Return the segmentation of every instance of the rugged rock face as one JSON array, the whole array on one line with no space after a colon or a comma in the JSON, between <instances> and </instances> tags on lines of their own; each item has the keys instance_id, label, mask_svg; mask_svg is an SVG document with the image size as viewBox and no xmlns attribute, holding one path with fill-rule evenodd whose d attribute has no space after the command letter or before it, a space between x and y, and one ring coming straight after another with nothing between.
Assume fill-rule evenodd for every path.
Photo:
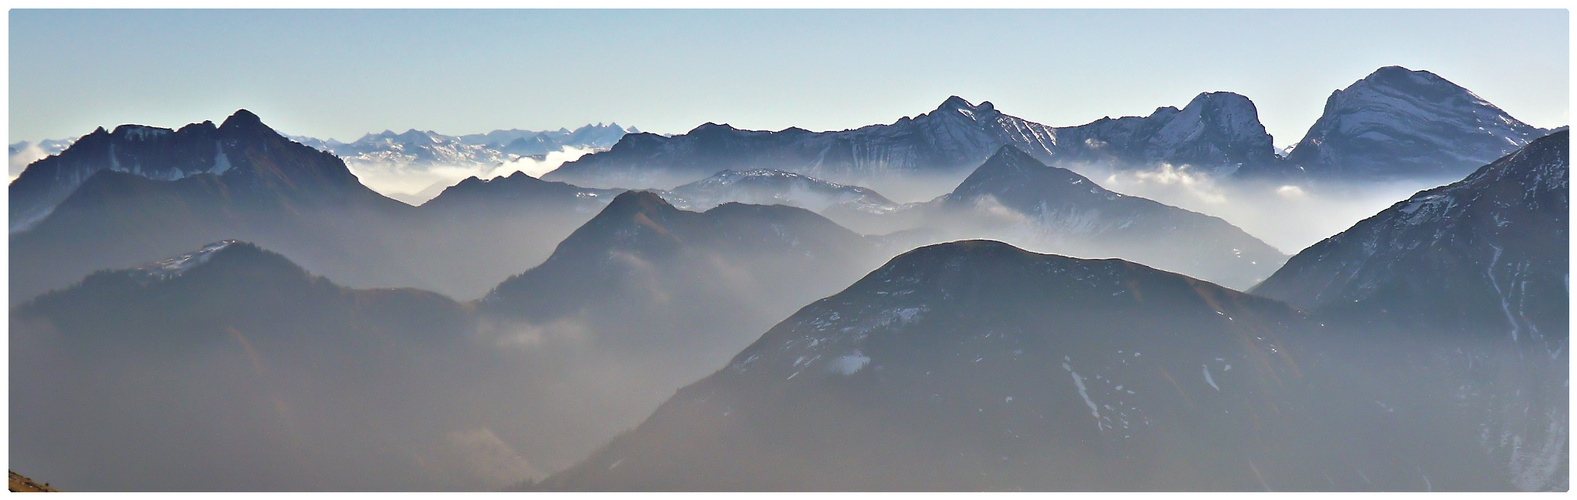
<instances>
[{"instance_id":1,"label":"rugged rock face","mask_svg":"<svg viewBox=\"0 0 1577 500\"><path fill-rule=\"evenodd\" d=\"M93 271L128 267L220 239L247 238L290 250L320 272L329 271L338 276L369 276L380 273L380 247L397 233L390 222L414 209L382 196L360 184L338 158L284 138L243 109L217 127L206 121L174 130L128 125L86 136L64 152L31 165L11 186L13 213L44 215L10 239L12 301L21 301L72 282Z\"/></svg>"},{"instance_id":2,"label":"rugged rock face","mask_svg":"<svg viewBox=\"0 0 1577 500\"><path fill-rule=\"evenodd\" d=\"M33 226L87 180L102 171L120 172L151 180L171 181L206 173L223 176L235 187L256 190L282 188L296 201L345 195L366 197L372 193L361 186L337 158L302 146L278 135L249 111L239 110L217 127L210 122L191 124L175 130L137 125L123 125L110 132L99 129L83 137L61 153L30 165L10 186L11 233Z\"/></svg>"},{"instance_id":3,"label":"rugged rock face","mask_svg":"<svg viewBox=\"0 0 1577 500\"><path fill-rule=\"evenodd\" d=\"M1430 72L1389 65L1331 95L1319 120L1314 124L1277 169L1244 171L1248 174L1307 175L1317 179L1368 180L1410 177L1457 178L1484 164L1513 151L1549 132L1523 123L1468 90Z\"/></svg>"},{"instance_id":4,"label":"rugged rock face","mask_svg":"<svg viewBox=\"0 0 1577 500\"><path fill-rule=\"evenodd\" d=\"M933 111L885 125L873 125L845 131L815 132L792 128L776 132L750 131L709 123L678 136L664 137L651 134L632 134L608 151L570 162L545 177L584 185L640 187L663 187L694 181L724 170L777 169L840 182L859 184L897 174L955 174L977 165L1005 144L1014 146L1043 161L1098 162L1117 167L1149 166L1157 162L1194 165L1208 170L1234 169L1243 163L1274 160L1273 148L1249 100L1230 93L1201 94L1182 110L1161 107L1152 116L1101 120L1084 126L1054 128L1002 113L990 101L976 105L954 95Z\"/></svg>"},{"instance_id":5,"label":"rugged rock face","mask_svg":"<svg viewBox=\"0 0 1577 500\"><path fill-rule=\"evenodd\" d=\"M1252 292L1308 309L1381 313L1400 322L1466 332L1496 332L1510 340L1564 329L1567 323L1566 282L1569 238L1568 201L1569 133L1561 132L1538 140L1528 146L1483 167L1461 181L1419 193L1299 253Z\"/></svg>"},{"instance_id":6,"label":"rugged rock face","mask_svg":"<svg viewBox=\"0 0 1577 500\"><path fill-rule=\"evenodd\" d=\"M1540 139L1485 166L1459 182L1417 194L1294 256L1285 267L1252 291L1306 308L1346 333L1344 357L1367 360L1390 371L1373 375L1380 379L1405 377L1427 380L1433 400L1416 403L1414 411L1464 419L1483 454L1493 459L1495 469L1516 488L1528 490L1566 489L1569 463L1569 284L1569 134L1563 131Z\"/></svg>"},{"instance_id":7,"label":"rugged rock face","mask_svg":"<svg viewBox=\"0 0 1577 500\"><path fill-rule=\"evenodd\" d=\"M1145 117L1107 118L1078 127L1061 127L1056 129L1059 147L1054 164L1069 166L1081 163L1097 163L1118 168L1148 166L1164 163L1176 166L1188 165L1201 170L1223 175L1245 166L1259 166L1271 164L1277 160L1271 137L1260 122L1254 104L1244 96L1228 92L1212 92L1198 95L1183 108L1164 107Z\"/></svg>"}]
</instances>

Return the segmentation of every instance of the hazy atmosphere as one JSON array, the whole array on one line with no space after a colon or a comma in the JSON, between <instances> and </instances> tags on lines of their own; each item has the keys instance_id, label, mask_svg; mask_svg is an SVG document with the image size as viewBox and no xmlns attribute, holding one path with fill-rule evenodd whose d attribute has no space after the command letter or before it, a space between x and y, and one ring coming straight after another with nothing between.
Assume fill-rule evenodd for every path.
<instances>
[{"instance_id":1,"label":"hazy atmosphere","mask_svg":"<svg viewBox=\"0 0 1577 500\"><path fill-rule=\"evenodd\" d=\"M1551 10L45 10L9 10L8 443L12 491L1562 491L1569 490L1569 12Z\"/></svg>"}]
</instances>

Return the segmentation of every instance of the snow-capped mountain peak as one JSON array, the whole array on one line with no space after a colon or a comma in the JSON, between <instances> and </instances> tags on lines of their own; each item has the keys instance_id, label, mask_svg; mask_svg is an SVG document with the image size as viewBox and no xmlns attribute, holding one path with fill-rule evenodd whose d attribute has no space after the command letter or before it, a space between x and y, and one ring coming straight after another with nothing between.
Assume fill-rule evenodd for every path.
<instances>
[{"instance_id":1,"label":"snow-capped mountain peak","mask_svg":"<svg viewBox=\"0 0 1577 500\"><path fill-rule=\"evenodd\" d=\"M1288 163L1316 176L1352 178L1384 178L1418 176L1456 178L1549 132L1523 123L1472 92L1433 73L1388 65L1330 95L1321 117L1286 157Z\"/></svg>"}]
</instances>

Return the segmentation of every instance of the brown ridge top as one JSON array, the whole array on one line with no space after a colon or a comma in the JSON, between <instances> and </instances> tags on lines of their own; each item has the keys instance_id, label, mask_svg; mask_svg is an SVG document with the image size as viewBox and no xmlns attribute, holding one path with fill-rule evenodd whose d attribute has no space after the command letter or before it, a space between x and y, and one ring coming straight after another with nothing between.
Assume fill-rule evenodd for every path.
<instances>
[{"instance_id":1,"label":"brown ridge top","mask_svg":"<svg viewBox=\"0 0 1577 500\"><path fill-rule=\"evenodd\" d=\"M56 492L60 490L52 488L48 483L39 483L27 477L21 475L13 471L9 471L9 491L14 492Z\"/></svg>"}]
</instances>

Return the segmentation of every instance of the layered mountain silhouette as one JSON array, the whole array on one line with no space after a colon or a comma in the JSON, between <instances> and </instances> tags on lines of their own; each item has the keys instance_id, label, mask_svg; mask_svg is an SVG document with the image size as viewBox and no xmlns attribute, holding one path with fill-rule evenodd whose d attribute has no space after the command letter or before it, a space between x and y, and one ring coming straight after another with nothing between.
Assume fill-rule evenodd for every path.
<instances>
[{"instance_id":1,"label":"layered mountain silhouette","mask_svg":"<svg viewBox=\"0 0 1577 500\"><path fill-rule=\"evenodd\" d=\"M11 406L11 463L48 475L53 482L82 490L398 490L465 487L465 481L437 478L412 462L412 455L437 461L443 434L461 424L437 409L467 404L453 388L477 384L471 367L502 370L466 342L474 328L469 308L434 293L411 289L350 290L308 273L285 258L245 242L220 241L188 253L135 268L95 273L77 284L12 309L10 317L10 392L20 404Z\"/></svg>"},{"instance_id":2,"label":"layered mountain silhouette","mask_svg":"<svg viewBox=\"0 0 1577 500\"><path fill-rule=\"evenodd\" d=\"M834 183L799 174L775 170L756 169L743 171L727 170L708 178L658 193L681 209L703 210L729 202L753 204L786 204L819 212L836 207L845 210L882 214L898 209L898 205L870 189Z\"/></svg>"},{"instance_id":3,"label":"layered mountain silhouette","mask_svg":"<svg viewBox=\"0 0 1577 500\"><path fill-rule=\"evenodd\" d=\"M293 140L341 157L354 169L366 169L389 172L402 171L419 171L444 167L487 169L525 157L540 156L566 148L607 149L633 128L626 129L615 123L586 125L573 130L566 129L537 131L513 129L458 136L444 135L431 130L422 131L413 129L402 132L386 131L367 134L351 143L300 136L290 136Z\"/></svg>"},{"instance_id":4,"label":"layered mountain silhouette","mask_svg":"<svg viewBox=\"0 0 1577 500\"><path fill-rule=\"evenodd\" d=\"M43 213L39 221L14 223L11 239L11 296L14 304L71 283L96 270L130 267L221 239L238 238L287 252L309 269L354 286L419 286L462 297L478 297L509 274L541 262L562 237L593 216L612 192L589 190L517 176L493 182L469 181L430 207L420 209L389 199L363 186L340 159L283 137L243 109L217 127L207 122L172 130L128 125L87 135L62 153L31 165L11 186L13 213ZM468 257L456 257L455 247L470 248Z\"/></svg>"},{"instance_id":5,"label":"layered mountain silhouette","mask_svg":"<svg viewBox=\"0 0 1577 500\"><path fill-rule=\"evenodd\" d=\"M867 233L889 232L903 223L893 221L889 216L901 209L900 205L867 188L830 182L800 174L775 170L756 169L743 171L727 170L702 180L657 193L675 206L687 210L703 210L730 202L767 205L780 204L799 207L814 211L848 228Z\"/></svg>"},{"instance_id":6,"label":"layered mountain silhouette","mask_svg":"<svg viewBox=\"0 0 1577 500\"><path fill-rule=\"evenodd\" d=\"M1435 458L1426 450L1391 455L1385 447L1428 432L1418 430L1371 442L1357 440L1360 433L1326 432L1354 422L1332 422L1321 406L1354 399L1354 391L1325 393L1307 384L1300 338L1319 334L1320 328L1288 305L1119 260L1085 260L1029 253L996 241L962 241L925 247L903 254L836 295L812 303L772 328L720 371L678 392L642 424L581 463L536 485L544 489L627 490L1191 490L1422 489L1421 476L1441 489L1471 487L1486 476L1470 472L1482 462ZM1465 443L1467 438L1433 442L1430 452Z\"/></svg>"},{"instance_id":7,"label":"layered mountain silhouette","mask_svg":"<svg viewBox=\"0 0 1577 500\"><path fill-rule=\"evenodd\" d=\"M710 123L671 138L606 124L559 131L503 130L454 138L427 132L368 134L356 156L390 165L512 161L557 146L604 148L545 176L470 177L414 207L367 189L326 142L281 136L248 111L174 130L134 125L98 130L28 167L10 187L12 464L74 490L491 489L556 472L528 490L1566 490L1569 467L1569 133L1527 126L1470 92L1429 72L1388 66L1332 95L1319 122L1282 158L1248 98L1228 92L1201 93L1185 106L1069 127L1047 127L953 96L933 111L887 124L833 132L741 130ZM1221 180L1277 183L1462 179L1412 196L1290 258L1223 220L1106 189L1080 173L1186 166ZM899 204L875 191L917 180L953 189L928 202Z\"/></svg>"},{"instance_id":8,"label":"layered mountain silhouette","mask_svg":"<svg viewBox=\"0 0 1577 500\"><path fill-rule=\"evenodd\" d=\"M85 136L60 153L30 165L9 187L12 231L41 219L82 185L102 171L118 172L153 180L173 181L201 174L228 175L225 180L238 191L235 195L276 197L275 203L353 202L376 198L330 155L296 147L264 125L255 114L241 109L216 127L211 121L188 125L177 130L126 124L108 133L101 128Z\"/></svg>"},{"instance_id":9,"label":"layered mountain silhouette","mask_svg":"<svg viewBox=\"0 0 1577 500\"><path fill-rule=\"evenodd\" d=\"M437 196L421 205L424 213L450 217L465 217L484 212L501 210L524 213L557 210L568 208L581 211L598 212L623 190L583 188L559 182L544 181L520 172L515 172L506 177L502 176L484 180L473 176L445 189Z\"/></svg>"},{"instance_id":10,"label":"layered mountain silhouette","mask_svg":"<svg viewBox=\"0 0 1577 500\"><path fill-rule=\"evenodd\" d=\"M1241 288L1250 286L1271 273L1286 258L1280 252L1221 219L1158 203L1151 200L1114 193L1071 171L1047 165L1012 146L1003 146L947 195L914 210L925 213L926 225L937 227L947 236L998 238L1046 251L1086 257L1119 257Z\"/></svg>"},{"instance_id":11,"label":"layered mountain silhouette","mask_svg":"<svg viewBox=\"0 0 1577 500\"><path fill-rule=\"evenodd\" d=\"M1459 182L1417 194L1292 257L1284 268L1251 291L1314 311L1322 320L1350 333L1342 342L1341 358L1374 360L1372 366L1390 369L1356 375L1374 379L1418 380L1418 384L1396 384L1411 393L1432 395L1415 410L1467 421L1481 438L1475 444L1517 488L1529 490L1566 489L1569 458L1568 394L1569 322L1569 133L1563 131L1540 139L1481 168Z\"/></svg>"},{"instance_id":12,"label":"layered mountain silhouette","mask_svg":"<svg viewBox=\"0 0 1577 500\"><path fill-rule=\"evenodd\" d=\"M1568 190L1569 133L1560 131L1485 166L1459 182L1421 192L1297 254L1253 292L1312 310L1384 312L1398 323L1469 332L1504 331L1506 337L1566 328L1565 280L1569 234L1567 214Z\"/></svg>"},{"instance_id":13,"label":"layered mountain silhouette","mask_svg":"<svg viewBox=\"0 0 1577 500\"><path fill-rule=\"evenodd\" d=\"M1120 166L1155 163L1196 164L1203 168L1235 168L1242 163L1273 160L1271 141L1258 121L1254 106L1244 97L1228 93L1201 94L1182 109L1163 107L1150 116L1105 119L1083 126L1054 128L1002 113L990 101L976 105L952 95L933 111L885 125L873 125L845 131L813 132L795 128L774 132L741 130L710 122L681 135L666 137L650 134L632 134L605 153L591 155L565 165L544 177L582 184L657 187L693 181L723 170L776 169L842 182L861 184L903 174L949 175L967 171L1005 145L1013 145L1044 161L1097 162Z\"/></svg>"},{"instance_id":14,"label":"layered mountain silhouette","mask_svg":"<svg viewBox=\"0 0 1577 500\"><path fill-rule=\"evenodd\" d=\"M1322 115L1285 159L1279 156L1250 99L1231 92L1203 92L1182 108L1162 107L1146 117L1105 118L1079 126L1051 127L1002 113L988 101L977 105L953 95L931 112L885 124L841 131L813 132L791 127L777 132L742 130L709 122L681 135L632 134L608 151L569 162L546 177L583 185L638 187L665 187L691 182L724 170L775 169L884 190L894 175L955 175L977 164L1003 145L1013 145L1045 163L1079 171L1149 169L1165 164L1240 179L1371 181L1421 177L1456 178L1549 132L1520 122L1476 95L1432 73L1392 66L1383 68L1331 96Z\"/></svg>"},{"instance_id":15,"label":"layered mountain silhouette","mask_svg":"<svg viewBox=\"0 0 1577 500\"><path fill-rule=\"evenodd\" d=\"M865 238L805 209L779 205L767 206L729 203L701 212L679 210L653 192L631 191L619 195L594 218L568 236L541 265L503 281L479 303L485 313L540 324L571 318L600 326L587 329L592 332L630 332L604 340L615 344L678 343L707 352L722 350L717 359L725 358L749 341L739 333L770 324L771 318L789 312L793 306L836 291L885 258L880 241Z\"/></svg>"},{"instance_id":16,"label":"layered mountain silhouette","mask_svg":"<svg viewBox=\"0 0 1577 500\"><path fill-rule=\"evenodd\" d=\"M542 393L558 395L550 407L564 409L531 417L544 429L562 429L548 438L570 443L539 463L564 468L619 432L637 423L676 389L705 375L751 342L757 333L803 304L843 288L893 254L904 250L881 238L863 237L805 209L779 205L767 206L727 203L699 213L677 209L652 192L631 191L618 195L602 212L563 240L543 263L505 281L476 303L484 329L481 335L540 352L533 363L550 375L538 384Z\"/></svg>"}]
</instances>

